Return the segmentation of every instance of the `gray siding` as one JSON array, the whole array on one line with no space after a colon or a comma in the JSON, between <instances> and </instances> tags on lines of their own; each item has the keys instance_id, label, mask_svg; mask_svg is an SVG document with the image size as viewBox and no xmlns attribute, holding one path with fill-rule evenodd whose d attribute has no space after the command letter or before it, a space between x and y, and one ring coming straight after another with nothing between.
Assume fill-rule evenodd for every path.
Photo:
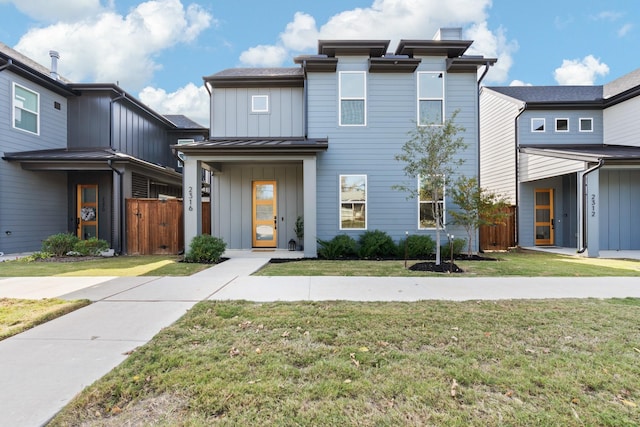
<instances>
[{"instance_id":1,"label":"gray siding","mask_svg":"<svg viewBox=\"0 0 640 427\"><path fill-rule=\"evenodd\" d=\"M480 185L486 189L505 196L512 205L516 205L516 148L515 121L520 103L509 99L487 88L483 88L480 97Z\"/></svg>"},{"instance_id":2,"label":"gray siding","mask_svg":"<svg viewBox=\"0 0 640 427\"><path fill-rule=\"evenodd\" d=\"M564 159L527 154L520 154L519 181L532 181L581 171L586 169L587 165L582 161Z\"/></svg>"},{"instance_id":3,"label":"gray siding","mask_svg":"<svg viewBox=\"0 0 640 427\"><path fill-rule=\"evenodd\" d=\"M638 119L638 112L640 109L640 97L636 97L624 102L608 108L604 112L604 121L606 125L604 133L604 144L617 145L640 146L640 140L638 136L640 133L640 122Z\"/></svg>"},{"instance_id":4,"label":"gray siding","mask_svg":"<svg viewBox=\"0 0 640 427\"><path fill-rule=\"evenodd\" d=\"M59 172L31 172L23 170L19 165L0 160L0 226L0 252L10 253L41 250L41 240L50 235L67 230L66 216L67 186L66 174ZM66 147L67 125L67 99L36 85L6 70L0 73L0 154L7 152L61 148ZM12 128L12 85L14 81L40 94L40 134L36 135ZM60 111L54 108L54 102L60 103Z\"/></svg>"},{"instance_id":5,"label":"gray siding","mask_svg":"<svg viewBox=\"0 0 640 427\"><path fill-rule=\"evenodd\" d=\"M241 165L223 164L222 173L214 176L212 190L212 199L216 205L212 207L213 216L212 225L212 234L221 237L227 244L230 249L252 248L252 182L258 180L275 180L277 188L278 230L277 248L287 248L287 244L290 239L297 239L294 230L296 218L303 215L303 206L302 163L298 164L247 164Z\"/></svg>"},{"instance_id":6,"label":"gray siding","mask_svg":"<svg viewBox=\"0 0 640 427\"><path fill-rule=\"evenodd\" d=\"M303 88L263 88L259 89L235 88L213 88L212 103L213 119L211 129L212 137L297 137L304 136L303 121L304 112L303 103ZM251 113L251 100L253 95L269 95L269 111L265 113Z\"/></svg>"},{"instance_id":7,"label":"gray siding","mask_svg":"<svg viewBox=\"0 0 640 427\"><path fill-rule=\"evenodd\" d=\"M603 115L601 110L561 110L543 111L527 110L519 117L519 135L518 139L519 145L528 145L532 144L539 145L590 144L602 144L603 140ZM531 132L531 118L545 118L545 132ZM555 118L569 118L569 132L555 132ZM579 132L579 118L593 118L593 132Z\"/></svg>"},{"instance_id":8,"label":"gray siding","mask_svg":"<svg viewBox=\"0 0 640 427\"><path fill-rule=\"evenodd\" d=\"M363 231L345 231L339 229L339 175L344 174L367 174L367 230L379 229L387 232L396 240L402 239L407 231L411 234L434 234L428 230L418 230L418 202L414 199L407 199L407 194L391 189L394 184L418 185L409 181L403 172L403 165L394 159L408 138L408 133L415 125L417 114L417 77L415 73L367 73L367 126L338 126L338 73L308 73L309 137L329 137L329 150L318 155L318 238L328 239L338 234L360 235ZM459 175L476 176L478 168L477 155L477 118L478 110L476 74L445 74L445 103L447 118L456 110L460 110L456 122L467 130L462 134L468 146L460 155L466 162L457 171ZM367 58L357 57L340 57L337 71L367 70ZM444 58L423 58L423 62L417 71L444 71ZM453 233L462 236L462 231L452 226Z\"/></svg>"},{"instance_id":9,"label":"gray siding","mask_svg":"<svg viewBox=\"0 0 640 427\"><path fill-rule=\"evenodd\" d=\"M609 170L605 168L600 171L600 250L640 250L640 222L634 219L640 211L640 170Z\"/></svg>"}]
</instances>

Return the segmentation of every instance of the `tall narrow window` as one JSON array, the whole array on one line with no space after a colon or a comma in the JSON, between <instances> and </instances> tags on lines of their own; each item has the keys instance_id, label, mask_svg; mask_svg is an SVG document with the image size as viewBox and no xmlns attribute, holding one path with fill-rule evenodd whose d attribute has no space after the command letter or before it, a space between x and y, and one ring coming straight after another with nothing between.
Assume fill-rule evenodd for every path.
<instances>
[{"instance_id":1,"label":"tall narrow window","mask_svg":"<svg viewBox=\"0 0 640 427\"><path fill-rule=\"evenodd\" d=\"M366 76L364 72L339 72L339 89L340 95L339 113L341 126L362 126L366 125Z\"/></svg>"},{"instance_id":2,"label":"tall narrow window","mask_svg":"<svg viewBox=\"0 0 640 427\"><path fill-rule=\"evenodd\" d=\"M367 199L367 175L340 175L340 229L366 229L367 225L366 198Z\"/></svg>"},{"instance_id":3,"label":"tall narrow window","mask_svg":"<svg viewBox=\"0 0 640 427\"><path fill-rule=\"evenodd\" d=\"M441 72L418 72L418 125L442 125L444 122L444 74Z\"/></svg>"},{"instance_id":4,"label":"tall narrow window","mask_svg":"<svg viewBox=\"0 0 640 427\"><path fill-rule=\"evenodd\" d=\"M13 85L13 127L19 129L36 134L39 134L39 94L15 83Z\"/></svg>"},{"instance_id":5,"label":"tall narrow window","mask_svg":"<svg viewBox=\"0 0 640 427\"><path fill-rule=\"evenodd\" d=\"M531 121L531 131L534 132L544 132L545 130L545 119L543 118L532 118Z\"/></svg>"},{"instance_id":6,"label":"tall narrow window","mask_svg":"<svg viewBox=\"0 0 640 427\"><path fill-rule=\"evenodd\" d=\"M441 225L445 223L446 216L445 213L445 187L441 182L435 183L429 179L419 178L418 182L419 198L419 229L432 229L436 228L435 214L436 210L435 202L438 204L437 208L441 221ZM436 189L435 185L439 185Z\"/></svg>"}]
</instances>

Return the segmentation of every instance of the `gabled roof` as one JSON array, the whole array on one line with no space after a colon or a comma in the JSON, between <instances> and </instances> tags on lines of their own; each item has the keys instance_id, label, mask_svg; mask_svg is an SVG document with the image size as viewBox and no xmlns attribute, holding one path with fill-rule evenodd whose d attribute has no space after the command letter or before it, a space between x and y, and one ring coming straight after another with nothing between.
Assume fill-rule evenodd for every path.
<instances>
[{"instance_id":1,"label":"gabled roof","mask_svg":"<svg viewBox=\"0 0 640 427\"><path fill-rule=\"evenodd\" d=\"M524 102L531 103L560 103L587 102L602 103L603 97L603 86L503 86L498 87L493 86L486 88Z\"/></svg>"},{"instance_id":2,"label":"gabled roof","mask_svg":"<svg viewBox=\"0 0 640 427\"><path fill-rule=\"evenodd\" d=\"M204 130L208 129L184 115L164 115L165 118L171 122L177 127L181 129Z\"/></svg>"}]
</instances>

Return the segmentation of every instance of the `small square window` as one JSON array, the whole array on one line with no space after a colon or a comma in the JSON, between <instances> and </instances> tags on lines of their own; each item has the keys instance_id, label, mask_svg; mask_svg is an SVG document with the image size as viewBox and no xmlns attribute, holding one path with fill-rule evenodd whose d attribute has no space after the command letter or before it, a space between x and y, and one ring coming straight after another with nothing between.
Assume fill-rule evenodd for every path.
<instances>
[{"instance_id":1,"label":"small square window","mask_svg":"<svg viewBox=\"0 0 640 427\"><path fill-rule=\"evenodd\" d=\"M268 95L252 95L252 113L265 113L269 112L269 99Z\"/></svg>"},{"instance_id":2,"label":"small square window","mask_svg":"<svg viewBox=\"0 0 640 427\"><path fill-rule=\"evenodd\" d=\"M591 118L580 118L579 123L579 131L582 132L593 132L593 119Z\"/></svg>"},{"instance_id":3,"label":"small square window","mask_svg":"<svg viewBox=\"0 0 640 427\"><path fill-rule=\"evenodd\" d=\"M569 119L563 118L559 118L555 120L556 127L555 125L555 128L556 132L568 132L569 130Z\"/></svg>"},{"instance_id":4,"label":"small square window","mask_svg":"<svg viewBox=\"0 0 640 427\"><path fill-rule=\"evenodd\" d=\"M531 131L534 132L544 132L545 130L545 119L543 118L532 118L531 121Z\"/></svg>"}]
</instances>

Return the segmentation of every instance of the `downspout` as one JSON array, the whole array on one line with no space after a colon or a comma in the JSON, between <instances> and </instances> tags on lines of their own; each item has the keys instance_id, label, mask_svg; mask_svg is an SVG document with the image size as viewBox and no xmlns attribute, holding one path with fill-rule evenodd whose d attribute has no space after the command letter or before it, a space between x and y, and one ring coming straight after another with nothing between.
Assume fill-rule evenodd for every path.
<instances>
[{"instance_id":1,"label":"downspout","mask_svg":"<svg viewBox=\"0 0 640 427\"><path fill-rule=\"evenodd\" d=\"M307 77L306 64L306 60L303 60L302 65L304 73L303 86L303 109L304 131L304 135L305 139L308 138L308 92Z\"/></svg>"},{"instance_id":2,"label":"downspout","mask_svg":"<svg viewBox=\"0 0 640 427\"><path fill-rule=\"evenodd\" d=\"M586 233L586 206L585 177L589 174L601 168L604 164L604 159L600 158L597 165L593 166L585 171L580 177L580 183L579 183L581 191L580 204L580 213L579 218L580 222L579 226L580 232L579 238L580 236L579 248L577 251L578 254L582 254L587 250L588 246L588 241Z\"/></svg>"},{"instance_id":3,"label":"downspout","mask_svg":"<svg viewBox=\"0 0 640 427\"><path fill-rule=\"evenodd\" d=\"M514 221L515 234L514 238L515 246L517 247L519 243L519 208L520 210L519 201L519 119L522 114L526 111L527 105L525 101L520 109L519 113L514 117L515 143L515 193L516 209Z\"/></svg>"},{"instance_id":4,"label":"downspout","mask_svg":"<svg viewBox=\"0 0 640 427\"><path fill-rule=\"evenodd\" d=\"M488 72L490 67L492 66L492 63L488 61L485 64L485 69L483 73L478 81L478 91L480 91L480 85L482 81Z\"/></svg>"},{"instance_id":5,"label":"downspout","mask_svg":"<svg viewBox=\"0 0 640 427\"><path fill-rule=\"evenodd\" d=\"M119 233L117 253L122 255L123 241L125 238L124 227L125 209L123 197L124 192L123 179L123 172L120 171L113 166L113 162L110 158L107 162L108 166L118 175L119 195L119 216L120 216L118 233ZM116 197L113 199L116 200ZM113 223L112 226L113 229Z\"/></svg>"},{"instance_id":6,"label":"downspout","mask_svg":"<svg viewBox=\"0 0 640 427\"><path fill-rule=\"evenodd\" d=\"M480 116L480 96L482 88L480 87L482 81L488 72L491 65L488 61L485 64L485 69L483 73L479 79L477 83L477 112L478 110L477 119L477 163L476 161L477 167L476 173L478 188L481 188L480 171L480 143L481 139ZM475 238L478 243L478 251L480 251L479 234L478 236L477 232Z\"/></svg>"},{"instance_id":7,"label":"downspout","mask_svg":"<svg viewBox=\"0 0 640 427\"><path fill-rule=\"evenodd\" d=\"M0 67L0 72L12 66L13 65L13 61L12 58L8 58L7 61L7 63L1 66Z\"/></svg>"}]
</instances>

